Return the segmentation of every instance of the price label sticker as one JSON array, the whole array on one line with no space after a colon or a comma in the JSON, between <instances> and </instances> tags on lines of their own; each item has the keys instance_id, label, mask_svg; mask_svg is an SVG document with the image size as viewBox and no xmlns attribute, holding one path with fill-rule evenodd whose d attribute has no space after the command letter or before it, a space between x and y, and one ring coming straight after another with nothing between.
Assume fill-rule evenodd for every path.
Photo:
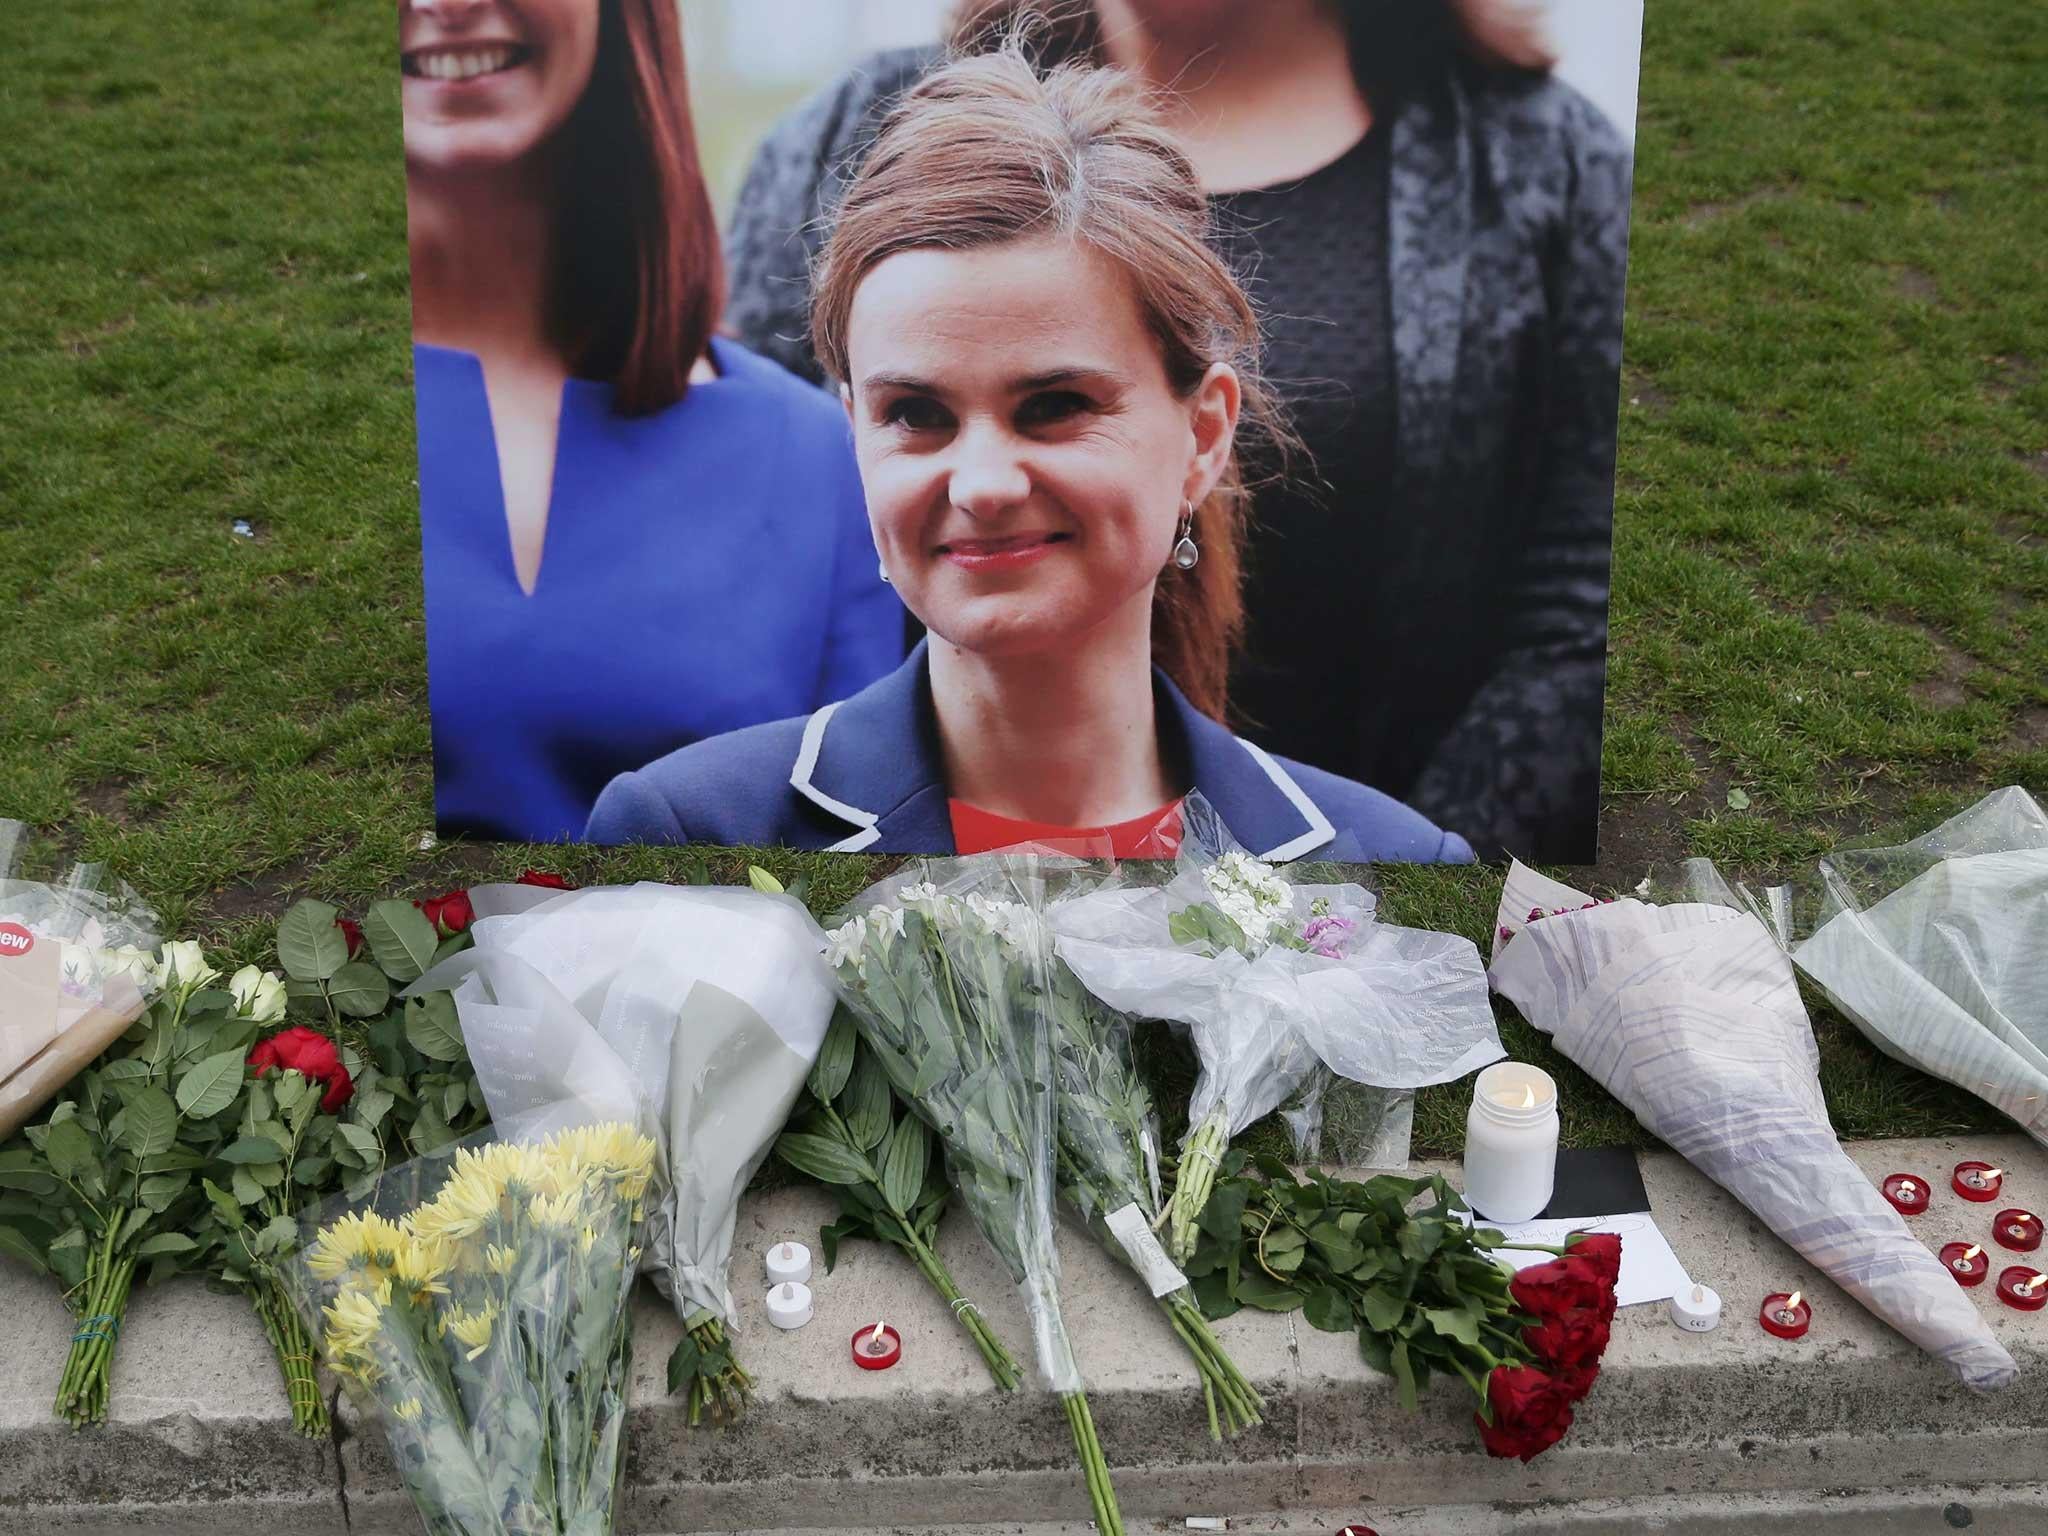
<instances>
[{"instance_id":1,"label":"price label sticker","mask_svg":"<svg viewBox=\"0 0 2048 1536\"><path fill-rule=\"evenodd\" d=\"M1107 1214L1106 1224L1124 1250L1134 1268L1147 1284L1156 1299L1188 1286L1188 1280L1169 1259L1139 1207L1134 1203Z\"/></svg>"}]
</instances>

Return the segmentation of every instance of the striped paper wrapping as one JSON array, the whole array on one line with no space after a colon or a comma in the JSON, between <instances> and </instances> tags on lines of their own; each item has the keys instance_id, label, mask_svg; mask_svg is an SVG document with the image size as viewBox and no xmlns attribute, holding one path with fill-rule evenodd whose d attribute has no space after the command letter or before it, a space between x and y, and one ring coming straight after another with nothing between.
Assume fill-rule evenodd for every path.
<instances>
[{"instance_id":1,"label":"striped paper wrapping","mask_svg":"<svg viewBox=\"0 0 2048 1536\"><path fill-rule=\"evenodd\" d=\"M1753 1211L1770 1229L1852 1297L1981 1391L2007 1386L2018 1372L1975 1306L1843 1151L1832 1129L1819 1085L1817 1051L1790 963L1762 922L1734 909L1701 903L1655 905L1631 899L1581 909L1589 898L1516 864L1508 874L1496 927L1511 936L1498 940L1490 980L1556 1047L1629 1107L1641 1123ZM1530 910L1572 909L1530 923Z\"/></svg>"}]
</instances>

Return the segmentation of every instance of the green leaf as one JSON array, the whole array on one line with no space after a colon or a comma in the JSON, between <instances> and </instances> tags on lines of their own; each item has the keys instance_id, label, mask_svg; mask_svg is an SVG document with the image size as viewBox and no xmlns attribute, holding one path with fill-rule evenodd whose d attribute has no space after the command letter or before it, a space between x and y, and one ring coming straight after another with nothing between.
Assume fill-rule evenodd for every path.
<instances>
[{"instance_id":1,"label":"green leaf","mask_svg":"<svg viewBox=\"0 0 2048 1536\"><path fill-rule=\"evenodd\" d=\"M14 1226L0 1225L0 1254L8 1254L42 1273L50 1273L50 1265L41 1250Z\"/></svg>"},{"instance_id":2,"label":"green leaf","mask_svg":"<svg viewBox=\"0 0 2048 1536\"><path fill-rule=\"evenodd\" d=\"M329 904L308 898L295 903L279 922L277 936L278 959L288 978L302 983L324 981L334 976L348 962L346 934L336 925L337 909Z\"/></svg>"},{"instance_id":3,"label":"green leaf","mask_svg":"<svg viewBox=\"0 0 2048 1536\"><path fill-rule=\"evenodd\" d=\"M347 1017L366 1018L379 1015L388 1007L391 996L390 982L381 970L366 961L348 962L336 972L328 984L328 995L338 1011Z\"/></svg>"},{"instance_id":4,"label":"green leaf","mask_svg":"<svg viewBox=\"0 0 2048 1536\"><path fill-rule=\"evenodd\" d=\"M465 1082L457 1080L445 1085L442 1095L442 1108L444 1116L452 1123L467 1107L469 1096L469 1085Z\"/></svg>"},{"instance_id":5,"label":"green leaf","mask_svg":"<svg viewBox=\"0 0 2048 1536\"><path fill-rule=\"evenodd\" d=\"M177 1107L168 1093L153 1085L140 1091L127 1106L123 1142L139 1158L167 1152L175 1142L179 1116Z\"/></svg>"},{"instance_id":6,"label":"green leaf","mask_svg":"<svg viewBox=\"0 0 2048 1536\"><path fill-rule=\"evenodd\" d=\"M927 1128L915 1114L906 1113L893 1126L881 1155L881 1185L884 1198L895 1211L908 1215L923 1186L930 1157L930 1146Z\"/></svg>"},{"instance_id":7,"label":"green leaf","mask_svg":"<svg viewBox=\"0 0 2048 1536\"><path fill-rule=\"evenodd\" d=\"M339 1121L336 1126L336 1134L346 1145L374 1163L381 1155L381 1145L375 1133L366 1127L347 1121Z\"/></svg>"},{"instance_id":8,"label":"green leaf","mask_svg":"<svg viewBox=\"0 0 2048 1536\"><path fill-rule=\"evenodd\" d=\"M1304 1298L1300 1291L1261 1272L1253 1271L1242 1278L1235 1289L1235 1299L1243 1305L1268 1311L1281 1312L1291 1311L1303 1305Z\"/></svg>"},{"instance_id":9,"label":"green leaf","mask_svg":"<svg viewBox=\"0 0 2048 1536\"><path fill-rule=\"evenodd\" d=\"M1749 809L1752 803L1749 795L1739 787L1731 787L1726 793L1726 803L1728 808L1739 812Z\"/></svg>"},{"instance_id":10,"label":"green leaf","mask_svg":"<svg viewBox=\"0 0 2048 1536\"><path fill-rule=\"evenodd\" d=\"M97 1167L99 1162L98 1151L91 1136L72 1118L50 1124L42 1149L50 1171L61 1179L75 1179L82 1170L89 1166Z\"/></svg>"},{"instance_id":11,"label":"green leaf","mask_svg":"<svg viewBox=\"0 0 2048 1536\"><path fill-rule=\"evenodd\" d=\"M238 1166L232 1171L231 1188L234 1196L241 1205L248 1206L259 1203L264 1197L264 1187L252 1178L246 1169Z\"/></svg>"},{"instance_id":12,"label":"green leaf","mask_svg":"<svg viewBox=\"0 0 2048 1536\"><path fill-rule=\"evenodd\" d=\"M181 1233L159 1233L143 1241L135 1250L137 1258L149 1258L163 1255L186 1253L196 1250L199 1245L193 1238Z\"/></svg>"},{"instance_id":13,"label":"green leaf","mask_svg":"<svg viewBox=\"0 0 2048 1536\"><path fill-rule=\"evenodd\" d=\"M799 1170L827 1184L846 1184L877 1181L876 1170L860 1152L835 1141L813 1134L790 1132L777 1137L774 1149L777 1156Z\"/></svg>"},{"instance_id":14,"label":"green leaf","mask_svg":"<svg viewBox=\"0 0 2048 1536\"><path fill-rule=\"evenodd\" d=\"M251 1134L239 1138L222 1149L216 1154L219 1159L232 1164L253 1165L281 1162L287 1153L284 1146L267 1135Z\"/></svg>"},{"instance_id":15,"label":"green leaf","mask_svg":"<svg viewBox=\"0 0 2048 1536\"><path fill-rule=\"evenodd\" d=\"M229 1227L237 1229L244 1225L240 1202L209 1179L202 1179L202 1187L218 1218Z\"/></svg>"},{"instance_id":16,"label":"green leaf","mask_svg":"<svg viewBox=\"0 0 2048 1536\"><path fill-rule=\"evenodd\" d=\"M1249 1191L1247 1184L1237 1180L1219 1180L1213 1187L1208 1201L1197 1220L1199 1229L1228 1244L1236 1244L1243 1235L1243 1215Z\"/></svg>"},{"instance_id":17,"label":"green leaf","mask_svg":"<svg viewBox=\"0 0 2048 1536\"><path fill-rule=\"evenodd\" d=\"M156 1174L142 1180L138 1188L138 1198L152 1213L161 1214L189 1187L191 1180L190 1172Z\"/></svg>"},{"instance_id":18,"label":"green leaf","mask_svg":"<svg viewBox=\"0 0 2048 1536\"><path fill-rule=\"evenodd\" d=\"M1364 1293L1361 1310L1367 1327L1377 1332L1390 1332L1399 1325L1406 1312L1407 1302L1399 1295L1380 1287L1371 1287Z\"/></svg>"},{"instance_id":19,"label":"green leaf","mask_svg":"<svg viewBox=\"0 0 2048 1536\"><path fill-rule=\"evenodd\" d=\"M810 1092L822 1104L832 1104L844 1089L853 1064L857 1035L853 1018L843 1004L833 1014L817 1058L812 1067L807 1082Z\"/></svg>"},{"instance_id":20,"label":"green leaf","mask_svg":"<svg viewBox=\"0 0 2048 1536\"><path fill-rule=\"evenodd\" d=\"M1305 1320L1318 1330L1336 1333L1350 1332L1357 1325L1349 1304L1335 1287L1324 1285L1311 1290L1304 1299L1302 1310Z\"/></svg>"},{"instance_id":21,"label":"green leaf","mask_svg":"<svg viewBox=\"0 0 2048 1536\"><path fill-rule=\"evenodd\" d=\"M847 1086L843 1114L849 1131L861 1151L873 1151L889 1133L891 1124L891 1093L885 1073L871 1051L863 1050L856 1053L855 1064Z\"/></svg>"},{"instance_id":22,"label":"green leaf","mask_svg":"<svg viewBox=\"0 0 2048 1536\"><path fill-rule=\"evenodd\" d=\"M781 882L771 873L757 865L750 864L748 870L748 883L755 891L765 894L783 894L785 889Z\"/></svg>"},{"instance_id":23,"label":"green leaf","mask_svg":"<svg viewBox=\"0 0 2048 1536\"><path fill-rule=\"evenodd\" d=\"M395 1102L394 1094L380 1087L360 1093L355 1097L353 1115L355 1120L366 1127L375 1128Z\"/></svg>"},{"instance_id":24,"label":"green leaf","mask_svg":"<svg viewBox=\"0 0 2048 1536\"><path fill-rule=\"evenodd\" d=\"M1432 1329L1439 1335L1475 1348L1479 1343L1477 1319L1463 1309L1425 1309L1424 1316Z\"/></svg>"},{"instance_id":25,"label":"green leaf","mask_svg":"<svg viewBox=\"0 0 2048 1536\"><path fill-rule=\"evenodd\" d=\"M440 941L432 923L409 901L389 898L371 905L363 924L364 938L377 965L392 980L403 986L417 979L432 962Z\"/></svg>"},{"instance_id":26,"label":"green leaf","mask_svg":"<svg viewBox=\"0 0 2048 1536\"><path fill-rule=\"evenodd\" d=\"M1241 1311L1241 1305L1231 1294L1228 1275L1220 1269L1191 1282L1191 1287L1199 1307L1205 1317L1211 1320L1220 1320Z\"/></svg>"},{"instance_id":27,"label":"green leaf","mask_svg":"<svg viewBox=\"0 0 2048 1536\"><path fill-rule=\"evenodd\" d=\"M419 1054L433 1061L454 1062L466 1059L456 1008L451 995L445 992L435 992L424 997L407 1000L404 1012L404 1027L407 1040Z\"/></svg>"},{"instance_id":28,"label":"green leaf","mask_svg":"<svg viewBox=\"0 0 2048 1536\"><path fill-rule=\"evenodd\" d=\"M245 1050L237 1048L206 1057L189 1069L179 1081L176 1092L177 1107L192 1119L206 1119L227 1108L232 1103L244 1081Z\"/></svg>"}]
</instances>

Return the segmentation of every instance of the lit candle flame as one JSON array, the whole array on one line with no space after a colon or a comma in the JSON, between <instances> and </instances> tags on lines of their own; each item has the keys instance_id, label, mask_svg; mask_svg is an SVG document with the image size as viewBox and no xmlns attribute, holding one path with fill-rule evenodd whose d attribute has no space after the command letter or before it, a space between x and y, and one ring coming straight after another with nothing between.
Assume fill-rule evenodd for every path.
<instances>
[{"instance_id":1,"label":"lit candle flame","mask_svg":"<svg viewBox=\"0 0 2048 1536\"><path fill-rule=\"evenodd\" d=\"M1533 1108L1537 1101L1532 1084L1525 1083L1524 1090L1524 1098L1522 1108Z\"/></svg>"},{"instance_id":2,"label":"lit candle flame","mask_svg":"<svg viewBox=\"0 0 2048 1536\"><path fill-rule=\"evenodd\" d=\"M1696 1304L1704 1304L1705 1298L1705 1292L1703 1284L1696 1284L1693 1293L1693 1299Z\"/></svg>"},{"instance_id":3,"label":"lit candle flame","mask_svg":"<svg viewBox=\"0 0 2048 1536\"><path fill-rule=\"evenodd\" d=\"M1973 1263L1984 1252L1979 1245L1971 1244L1962 1256L1965 1263Z\"/></svg>"},{"instance_id":4,"label":"lit candle flame","mask_svg":"<svg viewBox=\"0 0 2048 1536\"><path fill-rule=\"evenodd\" d=\"M1986 1182L2001 1178L2003 1170L1998 1168L1993 1168L1982 1171L1980 1177Z\"/></svg>"},{"instance_id":5,"label":"lit candle flame","mask_svg":"<svg viewBox=\"0 0 2048 1536\"><path fill-rule=\"evenodd\" d=\"M2031 1295L2035 1290L2048 1283L2048 1273L2037 1273L2030 1279L2016 1284L2015 1289Z\"/></svg>"},{"instance_id":6,"label":"lit candle flame","mask_svg":"<svg viewBox=\"0 0 2048 1536\"><path fill-rule=\"evenodd\" d=\"M873 1351L879 1351L883 1344L884 1322L879 1319L871 1335L868 1347Z\"/></svg>"},{"instance_id":7,"label":"lit candle flame","mask_svg":"<svg viewBox=\"0 0 2048 1536\"><path fill-rule=\"evenodd\" d=\"M1909 1198L1915 1193L1915 1186L1913 1181L1909 1179L1900 1181L1899 1190L1901 1195Z\"/></svg>"},{"instance_id":8,"label":"lit candle flame","mask_svg":"<svg viewBox=\"0 0 2048 1536\"><path fill-rule=\"evenodd\" d=\"M1796 1313L1802 1303L1803 1292L1795 1290L1788 1299L1784 1307L1787 1312Z\"/></svg>"}]
</instances>

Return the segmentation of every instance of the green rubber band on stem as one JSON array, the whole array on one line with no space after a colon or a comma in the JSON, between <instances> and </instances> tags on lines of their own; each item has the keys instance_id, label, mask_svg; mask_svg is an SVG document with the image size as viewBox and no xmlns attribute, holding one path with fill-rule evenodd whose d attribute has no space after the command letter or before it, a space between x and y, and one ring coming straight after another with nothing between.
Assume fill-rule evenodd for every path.
<instances>
[{"instance_id":1,"label":"green rubber band on stem","mask_svg":"<svg viewBox=\"0 0 2048 1536\"><path fill-rule=\"evenodd\" d=\"M112 1314L98 1314L84 1320L80 1329L72 1335L71 1343L88 1342L105 1339L111 1342L119 1337L120 1319Z\"/></svg>"}]
</instances>

